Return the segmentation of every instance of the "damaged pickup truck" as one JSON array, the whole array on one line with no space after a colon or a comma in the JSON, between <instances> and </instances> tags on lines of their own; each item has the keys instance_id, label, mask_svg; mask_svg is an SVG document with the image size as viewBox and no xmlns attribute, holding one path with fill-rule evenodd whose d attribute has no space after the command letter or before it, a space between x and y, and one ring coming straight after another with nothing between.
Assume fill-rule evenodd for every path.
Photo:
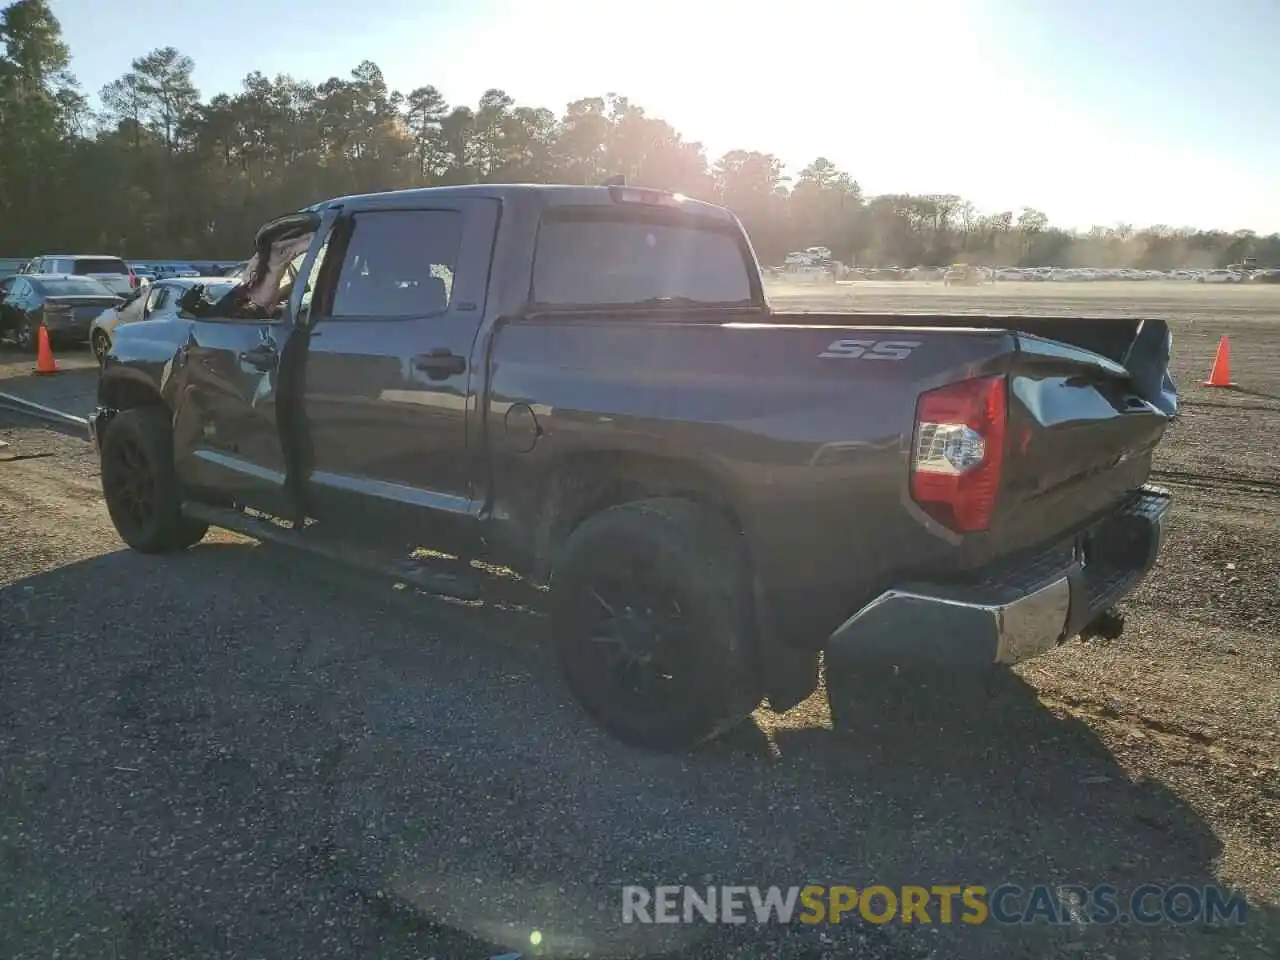
<instances>
[{"instance_id":1,"label":"damaged pickup truck","mask_svg":"<svg viewBox=\"0 0 1280 960\"><path fill-rule=\"evenodd\" d=\"M257 513L277 518L298 545L359 545L395 558L420 545L505 566L548 588L553 640L569 688L586 711L620 740L678 750L721 733L766 700L783 710L814 691L823 650L868 667L997 668L1035 655L1101 622L1155 563L1169 494L1147 485L1153 453L1176 409L1169 330L1163 320L776 313L766 300L756 256L738 220L725 209L660 191L628 186L483 185L412 190L333 199L263 226L245 279L219 300L193 289L179 314L122 327L103 365L91 433L101 457L104 495L119 535L136 551L181 552L215 525L258 535Z\"/></svg>"}]
</instances>

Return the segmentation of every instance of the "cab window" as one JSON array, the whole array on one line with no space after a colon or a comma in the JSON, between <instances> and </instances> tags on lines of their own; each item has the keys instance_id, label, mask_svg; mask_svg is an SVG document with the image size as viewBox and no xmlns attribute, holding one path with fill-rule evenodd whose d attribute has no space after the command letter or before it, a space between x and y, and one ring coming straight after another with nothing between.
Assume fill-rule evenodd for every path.
<instances>
[{"instance_id":1,"label":"cab window","mask_svg":"<svg viewBox=\"0 0 1280 960\"><path fill-rule=\"evenodd\" d=\"M377 318L430 316L449 310L452 283L461 244L462 214L453 210L362 211L353 217L350 235L336 281L331 310L332 316Z\"/></svg>"}]
</instances>

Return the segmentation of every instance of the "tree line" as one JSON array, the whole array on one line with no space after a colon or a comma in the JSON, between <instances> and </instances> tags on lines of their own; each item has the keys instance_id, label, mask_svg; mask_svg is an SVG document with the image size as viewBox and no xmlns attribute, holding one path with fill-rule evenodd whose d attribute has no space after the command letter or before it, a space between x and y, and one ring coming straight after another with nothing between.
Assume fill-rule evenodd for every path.
<instances>
[{"instance_id":1,"label":"tree line","mask_svg":"<svg viewBox=\"0 0 1280 960\"><path fill-rule=\"evenodd\" d=\"M635 182L725 204L741 217L763 262L778 263L789 250L826 245L837 259L861 265L941 265L959 261L999 266L1220 267L1254 255L1262 264L1280 263L1280 234L1117 224L1081 232L1057 228L1038 210L984 212L956 194L866 196L852 175L821 156L789 178L779 158L743 148L709 161L703 147L620 95L583 98L561 112L518 104L503 90L489 89L475 106L452 105L430 84L404 92L390 89L379 67L370 60L320 83L254 72L245 77L240 91L202 99L192 80L194 61L171 46L135 58L128 72L101 90L96 112L70 70L70 53L46 0L17 0L0 12L0 254L20 257L57 249L165 259L240 257L262 221L328 197L417 186L493 182L595 183L620 172Z\"/></svg>"}]
</instances>

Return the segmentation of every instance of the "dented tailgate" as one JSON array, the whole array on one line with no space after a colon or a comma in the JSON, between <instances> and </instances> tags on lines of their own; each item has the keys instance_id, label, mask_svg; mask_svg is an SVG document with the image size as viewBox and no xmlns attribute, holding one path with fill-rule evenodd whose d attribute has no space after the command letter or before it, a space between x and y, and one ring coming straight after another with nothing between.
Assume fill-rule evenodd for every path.
<instances>
[{"instance_id":1,"label":"dented tailgate","mask_svg":"<svg viewBox=\"0 0 1280 960\"><path fill-rule=\"evenodd\" d=\"M1150 472L1152 457L1176 408L1176 396L1167 377L1167 335L1132 342L1137 356L1128 348L1119 361L1082 347L1028 333L1018 333L1018 348L1009 376L1009 451L993 531L1009 549L1040 540L1046 532L1067 530L1109 508L1145 482ZM1142 352L1153 349L1157 354L1148 358ZM1123 361L1134 362L1137 375Z\"/></svg>"}]
</instances>

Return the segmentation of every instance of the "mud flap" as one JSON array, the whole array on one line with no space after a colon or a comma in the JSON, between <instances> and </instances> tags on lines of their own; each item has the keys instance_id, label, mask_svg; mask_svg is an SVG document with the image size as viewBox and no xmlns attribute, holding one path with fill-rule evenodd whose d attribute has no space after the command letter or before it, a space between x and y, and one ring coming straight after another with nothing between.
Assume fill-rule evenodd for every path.
<instances>
[{"instance_id":1,"label":"mud flap","mask_svg":"<svg viewBox=\"0 0 1280 960\"><path fill-rule=\"evenodd\" d=\"M753 666L757 673L764 698L768 701L770 709L777 713L783 713L807 699L818 688L821 654L819 650L789 644L783 637L772 608L766 599L762 584L757 580L754 586L757 629L755 641L755 662Z\"/></svg>"}]
</instances>

